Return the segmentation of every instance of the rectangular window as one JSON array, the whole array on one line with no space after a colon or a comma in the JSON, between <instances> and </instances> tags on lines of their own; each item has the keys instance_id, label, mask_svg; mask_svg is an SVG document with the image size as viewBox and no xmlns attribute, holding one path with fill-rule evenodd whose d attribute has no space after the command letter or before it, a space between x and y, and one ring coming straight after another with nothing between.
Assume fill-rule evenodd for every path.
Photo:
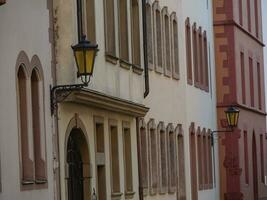
<instances>
[{"instance_id":1,"label":"rectangular window","mask_svg":"<svg viewBox=\"0 0 267 200\"><path fill-rule=\"evenodd\" d=\"M208 183L209 181L209 188L212 189L213 187L213 170L212 155L212 139L210 135L208 137L208 157L209 169L209 173L208 175L209 179ZM211 133L209 132L208 132L209 134Z\"/></svg>"},{"instance_id":2,"label":"rectangular window","mask_svg":"<svg viewBox=\"0 0 267 200\"><path fill-rule=\"evenodd\" d=\"M198 36L197 38L196 24L194 24L193 27L193 52L194 68L194 82L195 86L198 86L199 81L199 77L198 74L199 76L198 63L198 57L197 40Z\"/></svg>"},{"instance_id":3,"label":"rectangular window","mask_svg":"<svg viewBox=\"0 0 267 200\"><path fill-rule=\"evenodd\" d=\"M176 153L175 135L175 133L173 132L169 132L169 138L168 147L169 153L168 151L169 159L169 178L169 192L175 192L176 190L176 160L177 162Z\"/></svg>"},{"instance_id":4,"label":"rectangular window","mask_svg":"<svg viewBox=\"0 0 267 200\"><path fill-rule=\"evenodd\" d=\"M157 154L158 156L157 149L157 136L155 130L156 129L150 129L150 162L151 170L150 168L151 174L151 185L152 193L156 192L158 185L158 169Z\"/></svg>"},{"instance_id":5,"label":"rectangular window","mask_svg":"<svg viewBox=\"0 0 267 200\"><path fill-rule=\"evenodd\" d=\"M125 171L125 186L126 192L132 192L133 190L133 186L132 169L132 155L131 140L131 136L129 123L125 123L124 121L123 129L123 133L124 149L124 159L125 165L124 163Z\"/></svg>"},{"instance_id":6,"label":"rectangular window","mask_svg":"<svg viewBox=\"0 0 267 200\"><path fill-rule=\"evenodd\" d=\"M140 137L139 135L140 140L139 149L140 147L141 156L140 154L141 159L141 163L142 177L142 185L144 189L147 189L148 187L148 166L149 168L148 159L148 147L147 134L146 129L145 127L141 127L140 130Z\"/></svg>"},{"instance_id":7,"label":"rectangular window","mask_svg":"<svg viewBox=\"0 0 267 200\"><path fill-rule=\"evenodd\" d=\"M248 166L249 168L248 153L248 146L247 135L247 131L244 131L244 162L245 168L244 166L245 172L245 183L248 184L249 184L249 170Z\"/></svg>"},{"instance_id":8,"label":"rectangular window","mask_svg":"<svg viewBox=\"0 0 267 200\"><path fill-rule=\"evenodd\" d=\"M199 74L200 80L199 78L200 84L200 86L203 90L204 86L204 79L203 75L204 77L203 68L203 47L202 32L201 28L199 28L198 33L198 50L199 52L198 56L199 70Z\"/></svg>"},{"instance_id":9,"label":"rectangular window","mask_svg":"<svg viewBox=\"0 0 267 200\"><path fill-rule=\"evenodd\" d=\"M250 90L251 102L251 106L254 107L254 72L253 65L253 61L251 57L249 57L249 65L250 81Z\"/></svg>"},{"instance_id":10,"label":"rectangular window","mask_svg":"<svg viewBox=\"0 0 267 200\"><path fill-rule=\"evenodd\" d=\"M186 190L185 173L185 163L184 146L184 139L182 135L178 135L178 200L186 199Z\"/></svg>"},{"instance_id":11,"label":"rectangular window","mask_svg":"<svg viewBox=\"0 0 267 200\"><path fill-rule=\"evenodd\" d=\"M204 183L203 181L204 177L203 170L203 153L205 153L201 150L203 149L202 137L199 132L199 135L197 137L197 144L198 160L197 158L198 166L198 176L199 190L203 190L204 189L203 187Z\"/></svg>"},{"instance_id":12,"label":"rectangular window","mask_svg":"<svg viewBox=\"0 0 267 200\"><path fill-rule=\"evenodd\" d=\"M178 30L177 21L175 13L172 13L171 17L172 19L172 43L173 41L172 47L173 53L172 51L173 59L173 78L178 79L179 79L179 57L178 40Z\"/></svg>"},{"instance_id":13,"label":"rectangular window","mask_svg":"<svg viewBox=\"0 0 267 200\"><path fill-rule=\"evenodd\" d=\"M254 4L255 14L254 13L255 17L255 22L256 36L258 39L259 35L259 24L258 20L259 22L258 17L258 0L254 0Z\"/></svg>"},{"instance_id":14,"label":"rectangular window","mask_svg":"<svg viewBox=\"0 0 267 200\"><path fill-rule=\"evenodd\" d=\"M160 134L160 168L161 166L160 170L161 190L161 192L165 193L166 192L167 184L168 186L167 179L167 152L166 137L166 132L161 130L159 136Z\"/></svg>"},{"instance_id":15,"label":"rectangular window","mask_svg":"<svg viewBox=\"0 0 267 200\"><path fill-rule=\"evenodd\" d=\"M242 27L243 25L243 5L242 1L244 0L239 0L239 22Z\"/></svg>"},{"instance_id":16,"label":"rectangular window","mask_svg":"<svg viewBox=\"0 0 267 200\"><path fill-rule=\"evenodd\" d=\"M155 32L156 30L156 35L157 51L157 66L158 68L162 68L162 46L161 25L161 17L160 10L156 10L156 15L155 13L156 17L156 27Z\"/></svg>"},{"instance_id":17,"label":"rectangular window","mask_svg":"<svg viewBox=\"0 0 267 200\"><path fill-rule=\"evenodd\" d=\"M84 17L86 26L83 30L86 30L87 39L91 42L97 43L96 42L95 25L95 0L85 0L86 2L84 8L85 6L85 10L86 16Z\"/></svg>"},{"instance_id":18,"label":"rectangular window","mask_svg":"<svg viewBox=\"0 0 267 200\"><path fill-rule=\"evenodd\" d=\"M152 20L152 11L151 7L147 2L146 7L146 19L147 25L146 23L147 27L147 50L148 62L151 69L152 69L153 63L153 37Z\"/></svg>"},{"instance_id":19,"label":"rectangular window","mask_svg":"<svg viewBox=\"0 0 267 200\"><path fill-rule=\"evenodd\" d=\"M265 178L264 165L264 161L265 163L264 158L264 145L263 136L261 133L260 138L260 150L261 164L261 182L264 183L265 183Z\"/></svg>"},{"instance_id":20,"label":"rectangular window","mask_svg":"<svg viewBox=\"0 0 267 200\"><path fill-rule=\"evenodd\" d=\"M112 123L109 128L110 130L110 146L111 152L110 150L111 157L110 162L111 160L111 176L112 182L111 180L112 186L112 193L120 193L120 170L119 161L118 136L118 129L114 122Z\"/></svg>"},{"instance_id":21,"label":"rectangular window","mask_svg":"<svg viewBox=\"0 0 267 200\"><path fill-rule=\"evenodd\" d=\"M245 83L246 85L245 72L244 58L244 54L242 51L240 54L241 70L241 76L242 92L242 103L245 104L246 104L246 87Z\"/></svg>"},{"instance_id":22,"label":"rectangular window","mask_svg":"<svg viewBox=\"0 0 267 200\"><path fill-rule=\"evenodd\" d=\"M262 107L262 96L261 81L261 73L260 64L261 63L257 62L257 69L258 83L258 107L261 111Z\"/></svg>"},{"instance_id":23,"label":"rectangular window","mask_svg":"<svg viewBox=\"0 0 267 200\"><path fill-rule=\"evenodd\" d=\"M208 176L209 170L213 170L209 168L208 152L208 147L207 138L205 134L206 130L204 130L203 133L203 180L204 188L202 189L207 189L208 183Z\"/></svg>"},{"instance_id":24,"label":"rectangular window","mask_svg":"<svg viewBox=\"0 0 267 200\"><path fill-rule=\"evenodd\" d=\"M193 200L197 200L198 194L198 187L197 182L198 184L197 174L197 170L196 165L197 167L196 158L196 143L195 134L196 133L192 132L190 134L190 161L191 179L191 190L192 198Z\"/></svg>"},{"instance_id":25,"label":"rectangular window","mask_svg":"<svg viewBox=\"0 0 267 200\"><path fill-rule=\"evenodd\" d=\"M247 0L247 16L248 20L247 18L248 22L248 29L250 33L251 31L251 10L250 1L252 0Z\"/></svg>"},{"instance_id":26,"label":"rectangular window","mask_svg":"<svg viewBox=\"0 0 267 200\"><path fill-rule=\"evenodd\" d=\"M187 38L185 39L186 45L186 53L187 69L187 82L188 84L192 84L193 83L192 70L192 61L191 44L191 31L189 18L188 17L185 24L186 32L185 37Z\"/></svg>"},{"instance_id":27,"label":"rectangular window","mask_svg":"<svg viewBox=\"0 0 267 200\"><path fill-rule=\"evenodd\" d=\"M104 8L105 26L105 49L107 54L109 55L116 56L116 52L115 35L115 29L114 10L114 0L104 0Z\"/></svg>"},{"instance_id":28,"label":"rectangular window","mask_svg":"<svg viewBox=\"0 0 267 200\"><path fill-rule=\"evenodd\" d=\"M165 74L170 75L171 69L171 61L170 63L171 59L170 46L170 30L169 17L166 13L166 15L164 15L164 23L165 27L164 31L165 37L164 43L165 41L165 65L166 69L165 70Z\"/></svg>"},{"instance_id":29,"label":"rectangular window","mask_svg":"<svg viewBox=\"0 0 267 200\"><path fill-rule=\"evenodd\" d=\"M129 57L128 40L128 30L127 13L127 1L123 0L119 0L118 3L119 8L118 6L119 13L118 11L119 19L119 37L120 55L120 59L122 59L124 61L129 61Z\"/></svg>"}]
</instances>

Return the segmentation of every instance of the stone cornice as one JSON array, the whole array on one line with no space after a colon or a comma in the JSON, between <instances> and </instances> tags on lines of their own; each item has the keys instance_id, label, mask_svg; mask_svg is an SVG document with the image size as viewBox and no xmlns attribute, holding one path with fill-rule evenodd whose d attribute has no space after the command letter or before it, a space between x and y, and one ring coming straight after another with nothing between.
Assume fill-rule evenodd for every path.
<instances>
[{"instance_id":1,"label":"stone cornice","mask_svg":"<svg viewBox=\"0 0 267 200\"><path fill-rule=\"evenodd\" d=\"M115 97L101 93L97 91L87 89L83 89L83 90L74 92L64 101L66 102L70 102L77 103L85 105L102 109L110 111L112 111L136 117L144 117L147 112L148 112L149 108L144 106L145 105L135 103L131 101L126 100Z\"/></svg>"}]
</instances>

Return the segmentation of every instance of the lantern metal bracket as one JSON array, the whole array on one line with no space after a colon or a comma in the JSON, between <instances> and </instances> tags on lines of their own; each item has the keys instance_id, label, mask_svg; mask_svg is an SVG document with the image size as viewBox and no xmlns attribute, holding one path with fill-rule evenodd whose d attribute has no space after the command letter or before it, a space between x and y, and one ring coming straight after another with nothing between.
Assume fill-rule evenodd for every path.
<instances>
[{"instance_id":1,"label":"lantern metal bracket","mask_svg":"<svg viewBox=\"0 0 267 200\"><path fill-rule=\"evenodd\" d=\"M78 91L87 86L88 86L88 83L84 83L82 84L64 85L59 85L52 87L50 85L50 98L51 114L52 116L57 108L57 104L63 101L74 91Z\"/></svg>"}]
</instances>

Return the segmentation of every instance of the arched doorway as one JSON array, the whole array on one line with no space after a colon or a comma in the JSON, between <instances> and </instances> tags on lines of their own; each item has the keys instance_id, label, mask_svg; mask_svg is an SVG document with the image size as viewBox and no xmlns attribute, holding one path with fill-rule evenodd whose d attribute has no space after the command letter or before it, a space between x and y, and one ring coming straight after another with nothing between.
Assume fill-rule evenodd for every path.
<instances>
[{"instance_id":1,"label":"arched doorway","mask_svg":"<svg viewBox=\"0 0 267 200\"><path fill-rule=\"evenodd\" d=\"M257 148L256 143L255 132L253 132L252 147L252 154L253 170L253 183L254 199L257 200L258 198L258 176L257 159Z\"/></svg>"},{"instance_id":2,"label":"arched doorway","mask_svg":"<svg viewBox=\"0 0 267 200\"><path fill-rule=\"evenodd\" d=\"M90 194L90 186L89 173L90 169L89 164L89 154L87 142L85 137L81 129L77 128L73 128L75 129L72 129L68 139L67 146L67 155L68 177L67 181L68 193L68 200L89 200L91 195Z\"/></svg>"}]
</instances>

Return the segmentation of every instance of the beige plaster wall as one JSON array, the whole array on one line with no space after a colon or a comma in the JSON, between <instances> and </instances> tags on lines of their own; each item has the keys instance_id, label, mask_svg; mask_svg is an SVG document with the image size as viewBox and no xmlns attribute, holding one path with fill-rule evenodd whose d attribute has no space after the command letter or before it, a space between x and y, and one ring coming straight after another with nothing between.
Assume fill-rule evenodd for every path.
<instances>
[{"instance_id":1,"label":"beige plaster wall","mask_svg":"<svg viewBox=\"0 0 267 200\"><path fill-rule=\"evenodd\" d=\"M52 122L50 112L50 93L49 86L51 82L51 54L48 31L49 25L49 18L48 1L40 0L9 0L6 4L0 7L0 44L1 48L0 59L0 72L1 76L0 83L0 91L1 95L0 106L0 150L1 158L2 192L0 195L0 200L22 199L20 200L33 199L38 199L42 200L53 199L54 191L53 191L52 134ZM46 152L48 188L37 190L21 191L20 176L20 155L19 144L17 99L16 86L16 62L19 52L24 50L30 59L36 54L41 62L44 74L44 102L45 124L46 135L45 139L46 145Z\"/></svg>"}]
</instances>

